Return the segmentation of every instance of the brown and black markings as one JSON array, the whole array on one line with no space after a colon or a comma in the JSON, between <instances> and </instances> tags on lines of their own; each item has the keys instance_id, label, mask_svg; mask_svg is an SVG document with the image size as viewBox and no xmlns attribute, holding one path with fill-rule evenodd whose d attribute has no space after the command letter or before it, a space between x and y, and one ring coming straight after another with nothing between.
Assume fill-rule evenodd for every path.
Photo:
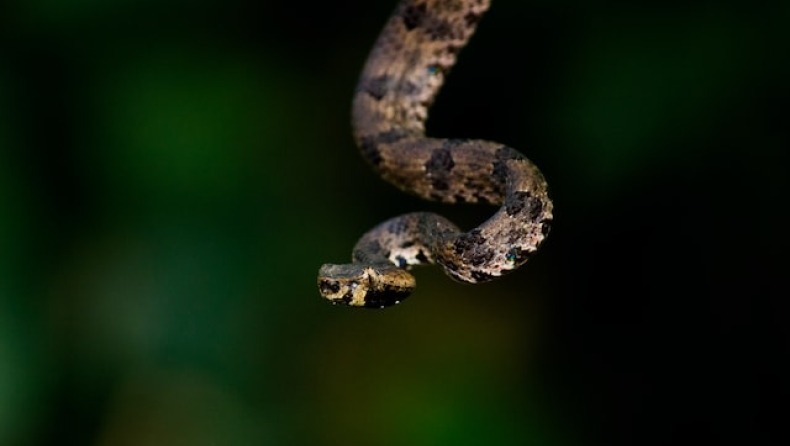
<instances>
[{"instance_id":1,"label":"brown and black markings","mask_svg":"<svg viewBox=\"0 0 790 446\"><path fill-rule=\"evenodd\" d=\"M415 265L433 263L440 265L451 278L470 283L484 282L510 272L526 262L548 236L553 206L548 194L546 182L537 167L518 151L498 143L478 140L429 138L424 134L428 110L459 52L465 45L490 4L490 0L403 0L389 19L374 46L364 68L353 100L352 119L355 139L363 156L384 179L405 191L426 199L450 203L487 203L501 206L493 216L470 232L462 232L451 222L437 214L421 212L403 215L386 221L364 234L353 249L352 264L324 264L319 271L318 284L322 296L336 304L376 308L397 304L414 290L415 279L405 270Z\"/></svg>"}]
</instances>

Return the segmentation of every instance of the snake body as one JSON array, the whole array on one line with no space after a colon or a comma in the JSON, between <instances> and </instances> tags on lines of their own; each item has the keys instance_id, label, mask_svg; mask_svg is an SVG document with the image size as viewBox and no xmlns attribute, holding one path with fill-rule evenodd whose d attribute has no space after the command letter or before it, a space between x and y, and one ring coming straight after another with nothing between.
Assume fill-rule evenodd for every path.
<instances>
[{"instance_id":1,"label":"snake body","mask_svg":"<svg viewBox=\"0 0 790 446\"><path fill-rule=\"evenodd\" d=\"M518 268L536 251L549 232L553 206L547 191L547 183L537 167L518 151L499 143L465 139L438 139L426 137L425 128L429 108L461 49L472 35L479 20L490 5L490 0L403 0L389 19L375 44L363 70L353 99L352 118L354 136L361 153L382 178L403 190L429 200L451 203L487 203L501 206L495 214L477 228L464 232L440 215L424 212L406 214L387 220L363 235L353 249L351 264L324 264L319 270L318 287L323 297L335 304L379 308L399 303L413 291L416 279L406 270L415 265L433 263L440 265L449 276L462 282L475 283L485 282Z\"/></svg>"}]
</instances>

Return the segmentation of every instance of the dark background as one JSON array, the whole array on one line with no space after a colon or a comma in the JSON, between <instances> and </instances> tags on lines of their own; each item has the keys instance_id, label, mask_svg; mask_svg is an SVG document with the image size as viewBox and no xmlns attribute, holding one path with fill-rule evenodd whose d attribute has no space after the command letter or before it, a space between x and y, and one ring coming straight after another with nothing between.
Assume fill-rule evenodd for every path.
<instances>
[{"instance_id":1,"label":"dark background","mask_svg":"<svg viewBox=\"0 0 790 446\"><path fill-rule=\"evenodd\" d=\"M436 136L487 138L518 148L543 169L555 200L555 228L539 254L519 272L492 284L468 286L452 282L434 267L416 271L420 285L414 296L396 308L375 312L333 307L319 298L314 279L320 263L345 261L358 235L384 219L413 210L436 210L471 228L493 212L485 207L436 205L402 194L376 177L357 154L350 135L349 106L359 70L394 1L253 2L237 0L16 0L0 5L0 445L310 445L518 445L783 444L788 393L787 266L788 145L790 3L673 1L613 2L495 0L433 108L428 132Z\"/></svg>"}]
</instances>

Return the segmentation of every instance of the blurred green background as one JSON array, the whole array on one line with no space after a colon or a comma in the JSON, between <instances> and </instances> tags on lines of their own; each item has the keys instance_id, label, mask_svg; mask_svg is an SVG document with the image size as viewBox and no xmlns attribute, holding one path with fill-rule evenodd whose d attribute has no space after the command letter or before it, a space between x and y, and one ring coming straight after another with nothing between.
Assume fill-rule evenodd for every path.
<instances>
[{"instance_id":1,"label":"blurred green background","mask_svg":"<svg viewBox=\"0 0 790 446\"><path fill-rule=\"evenodd\" d=\"M399 192L376 177L357 154L350 135L349 106L359 69L396 0L281 2L229 0L13 0L0 6L0 445L503 445L782 444L786 417L770 408L788 398L787 229L790 2L681 1L608 2L496 0L433 108L428 131L437 136L485 138L509 144L532 158L546 174L555 200L555 229L539 255L520 271L496 283L472 287L452 282L434 268L418 269L419 291L402 305L383 312L331 307L319 298L314 279L320 263L345 261L360 234L385 218L415 210L436 210L470 228L491 214L491 208L429 204Z\"/></svg>"}]
</instances>

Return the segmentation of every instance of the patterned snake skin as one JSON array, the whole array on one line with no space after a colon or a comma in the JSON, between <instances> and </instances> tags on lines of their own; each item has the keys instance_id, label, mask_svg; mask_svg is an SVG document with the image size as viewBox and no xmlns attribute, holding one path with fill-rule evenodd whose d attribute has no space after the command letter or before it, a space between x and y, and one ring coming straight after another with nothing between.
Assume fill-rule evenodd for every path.
<instances>
[{"instance_id":1,"label":"patterned snake skin","mask_svg":"<svg viewBox=\"0 0 790 446\"><path fill-rule=\"evenodd\" d=\"M355 139L363 155L381 177L403 190L426 199L450 203L487 203L501 206L495 214L482 224L468 232L462 232L451 222L437 214L421 212L402 215L386 221L364 234L353 249L352 264L324 264L319 270L318 287L323 297L335 304L373 308L381 308L399 303L413 291L416 279L405 269L417 264L432 263L440 265L449 276L462 282L479 283L498 277L523 265L546 238L550 227L553 206L547 191L547 184L537 167L518 151L495 142L463 139L437 139L424 136L429 108L459 52L465 46L491 0L403 0L385 25L364 67L353 101L352 121Z\"/></svg>"}]
</instances>

